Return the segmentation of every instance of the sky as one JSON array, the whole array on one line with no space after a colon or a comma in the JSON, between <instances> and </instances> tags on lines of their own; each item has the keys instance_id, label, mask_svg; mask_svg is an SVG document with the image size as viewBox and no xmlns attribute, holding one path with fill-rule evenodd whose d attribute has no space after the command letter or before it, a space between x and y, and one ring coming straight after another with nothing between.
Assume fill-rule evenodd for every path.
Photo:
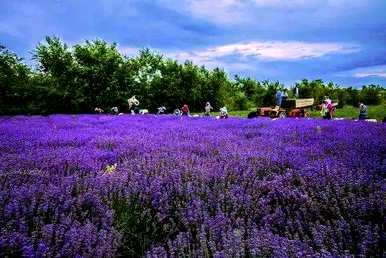
<instances>
[{"instance_id":1,"label":"sky","mask_svg":"<svg viewBox=\"0 0 386 258\"><path fill-rule=\"evenodd\" d=\"M116 42L121 53L128 56L135 56L141 48L148 47L166 56L180 61L191 60L196 64L205 66L211 69L217 67L223 68L232 77L236 74L262 80L279 81L289 86L302 79L321 79L327 82L331 81L343 86L359 87L366 84L377 84L386 86L386 0L0 0L0 43L24 58L27 63L31 62L33 48L47 36L57 36L70 45L82 43L87 39L103 39L109 42Z\"/></svg>"}]
</instances>

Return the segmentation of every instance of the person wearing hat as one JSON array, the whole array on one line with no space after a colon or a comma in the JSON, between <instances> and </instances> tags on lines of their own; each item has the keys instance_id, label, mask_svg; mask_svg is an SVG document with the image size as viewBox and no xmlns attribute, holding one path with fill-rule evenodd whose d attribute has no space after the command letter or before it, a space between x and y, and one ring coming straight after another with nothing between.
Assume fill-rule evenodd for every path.
<instances>
[{"instance_id":1,"label":"person wearing hat","mask_svg":"<svg viewBox=\"0 0 386 258\"><path fill-rule=\"evenodd\" d=\"M157 115L165 114L166 110L167 109L163 106L162 106L158 108L157 109Z\"/></svg>"},{"instance_id":2,"label":"person wearing hat","mask_svg":"<svg viewBox=\"0 0 386 258\"><path fill-rule=\"evenodd\" d=\"M111 109L111 113L114 115L118 115L119 112L118 107L114 106L116 107L112 107Z\"/></svg>"},{"instance_id":3,"label":"person wearing hat","mask_svg":"<svg viewBox=\"0 0 386 258\"><path fill-rule=\"evenodd\" d=\"M221 108L220 109L220 119L224 119L228 118L228 112L226 107L225 106Z\"/></svg>"},{"instance_id":4,"label":"person wearing hat","mask_svg":"<svg viewBox=\"0 0 386 258\"><path fill-rule=\"evenodd\" d=\"M181 116L181 110L177 108L177 109L174 110L174 115L177 116Z\"/></svg>"}]
</instances>

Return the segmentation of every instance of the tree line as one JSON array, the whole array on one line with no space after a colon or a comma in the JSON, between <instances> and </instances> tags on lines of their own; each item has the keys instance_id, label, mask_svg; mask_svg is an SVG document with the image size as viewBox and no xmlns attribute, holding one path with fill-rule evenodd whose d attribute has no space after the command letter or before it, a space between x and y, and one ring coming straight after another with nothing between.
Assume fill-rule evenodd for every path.
<instances>
[{"instance_id":1,"label":"tree line","mask_svg":"<svg viewBox=\"0 0 386 258\"><path fill-rule=\"evenodd\" d=\"M230 78L224 70L217 68L211 70L194 64L190 60L180 64L177 60L166 58L160 54L149 49L140 50L137 56L131 58L123 55L119 51L116 44L111 44L101 40L87 41L70 47L60 39L56 37L46 37L45 42L38 44L33 51L33 58L38 66L33 68L25 64L22 59L4 46L0 45L0 115L25 114L78 113L91 113L97 107L107 110L114 106L118 107L121 112L128 112L127 99L134 95L141 101L140 106L153 111L160 106L166 106L170 112L186 103L192 111L201 111L208 100L216 110L224 105L233 110L244 110L255 107L275 105L275 91L286 88L282 83L269 81L258 81L254 79L237 76ZM360 100L369 105L378 105L385 100L385 88L378 85L368 85L358 89L351 87L345 88L333 83L325 83L321 80L310 81L305 79L290 87L288 91L290 97L294 96L296 86L300 98L314 97L317 103L321 103L325 95L339 102L340 107L346 104L357 105Z\"/></svg>"}]
</instances>

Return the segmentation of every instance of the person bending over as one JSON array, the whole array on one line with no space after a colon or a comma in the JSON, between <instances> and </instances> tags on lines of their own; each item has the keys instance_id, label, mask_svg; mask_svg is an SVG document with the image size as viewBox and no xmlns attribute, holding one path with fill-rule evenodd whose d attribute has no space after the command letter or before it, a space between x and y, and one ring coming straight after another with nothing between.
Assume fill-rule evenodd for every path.
<instances>
[{"instance_id":1,"label":"person bending over","mask_svg":"<svg viewBox=\"0 0 386 258\"><path fill-rule=\"evenodd\" d=\"M359 107L359 120L365 120L367 117L367 107L361 100Z\"/></svg>"},{"instance_id":2,"label":"person bending over","mask_svg":"<svg viewBox=\"0 0 386 258\"><path fill-rule=\"evenodd\" d=\"M189 108L187 104L184 104L182 108L181 107L182 116L189 116L190 113Z\"/></svg>"}]
</instances>

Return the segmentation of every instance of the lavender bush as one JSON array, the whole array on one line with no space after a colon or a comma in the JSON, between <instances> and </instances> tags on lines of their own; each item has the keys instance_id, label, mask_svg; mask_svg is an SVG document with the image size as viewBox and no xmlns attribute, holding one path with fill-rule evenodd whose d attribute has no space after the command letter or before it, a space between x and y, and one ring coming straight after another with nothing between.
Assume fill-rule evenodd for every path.
<instances>
[{"instance_id":1,"label":"lavender bush","mask_svg":"<svg viewBox=\"0 0 386 258\"><path fill-rule=\"evenodd\" d=\"M302 257L385 256L385 182L386 160L386 125L349 121L242 119L215 120L210 118L181 119L173 117L131 116L55 115L47 117L1 117L0 123L0 257L114 257L119 256L142 257Z\"/></svg>"}]
</instances>

